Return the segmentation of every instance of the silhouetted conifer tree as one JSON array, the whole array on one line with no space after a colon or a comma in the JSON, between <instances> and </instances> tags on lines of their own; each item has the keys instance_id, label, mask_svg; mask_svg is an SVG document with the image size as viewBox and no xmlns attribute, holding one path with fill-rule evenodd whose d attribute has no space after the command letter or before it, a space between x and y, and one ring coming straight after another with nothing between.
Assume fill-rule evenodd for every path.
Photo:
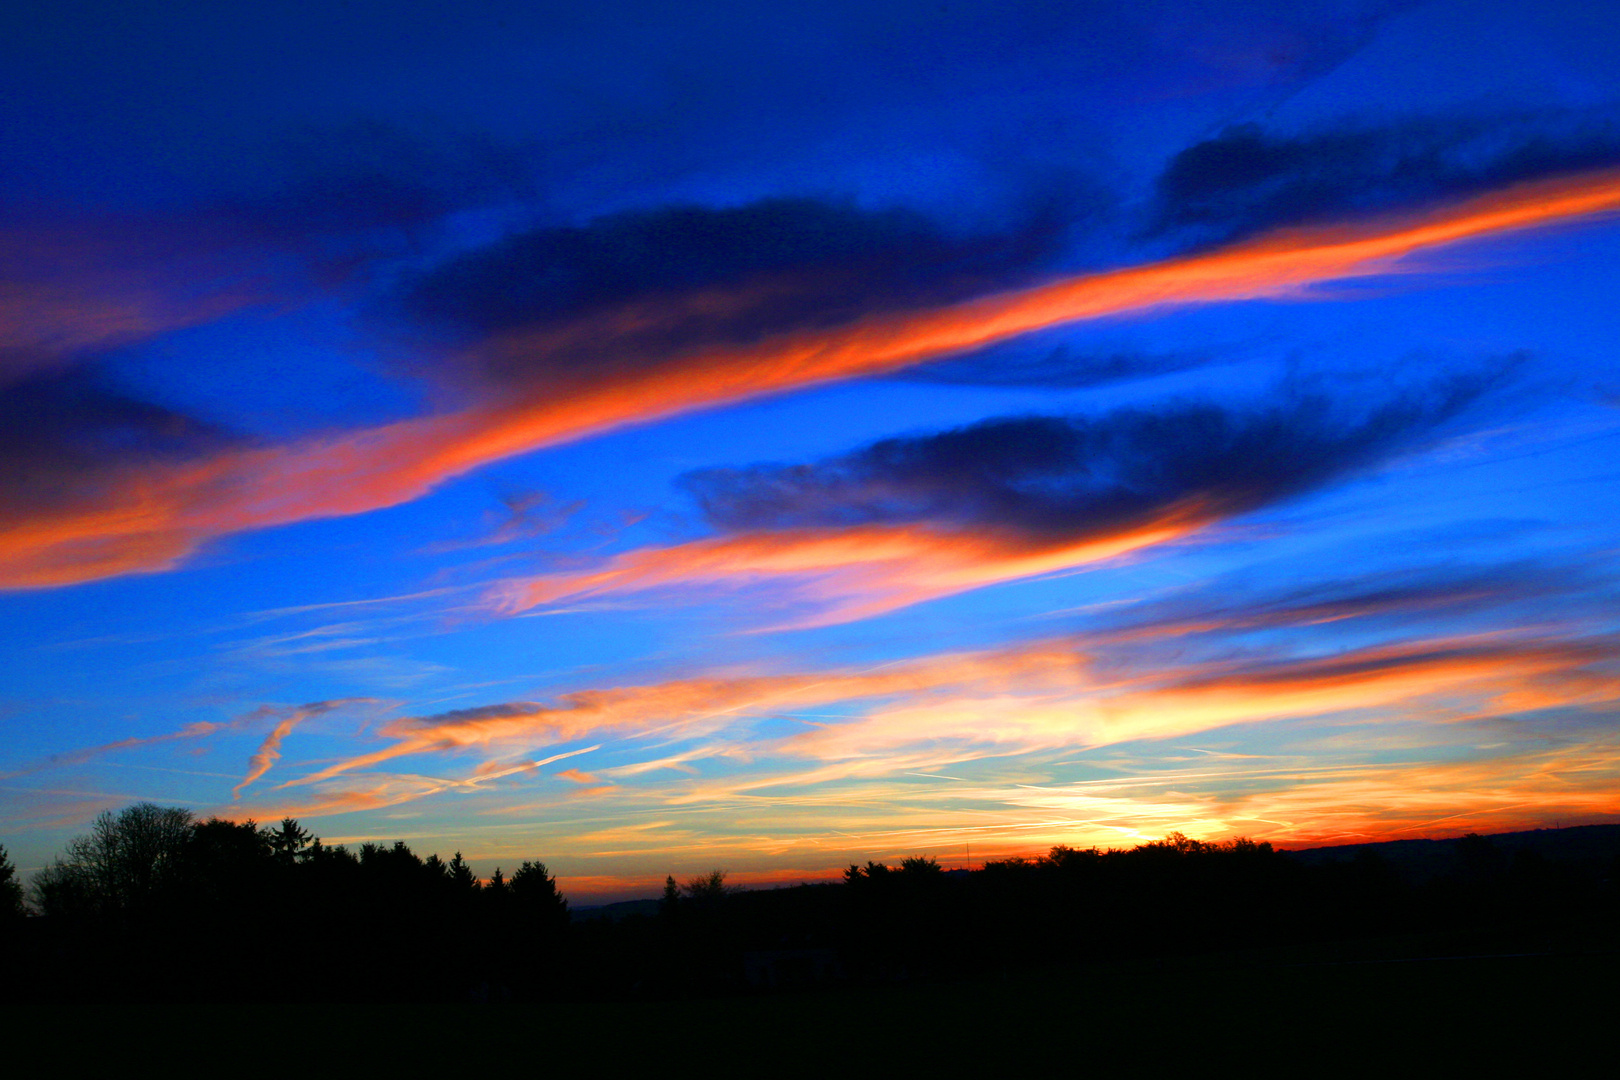
<instances>
[{"instance_id":1,"label":"silhouetted conifer tree","mask_svg":"<svg viewBox=\"0 0 1620 1080\"><path fill-rule=\"evenodd\" d=\"M679 887L672 875L666 875L660 906L661 914L666 918L672 918L676 913L680 899L680 892Z\"/></svg>"},{"instance_id":2,"label":"silhouetted conifer tree","mask_svg":"<svg viewBox=\"0 0 1620 1080\"><path fill-rule=\"evenodd\" d=\"M546 925L553 926L568 922L568 904L556 887L555 880L549 873L544 862L525 860L511 878L507 886L524 917Z\"/></svg>"},{"instance_id":3,"label":"silhouetted conifer tree","mask_svg":"<svg viewBox=\"0 0 1620 1080\"><path fill-rule=\"evenodd\" d=\"M295 820L289 817L283 819L278 827L265 829L267 840L271 849L280 860L290 863L296 860L315 839L308 831L301 828Z\"/></svg>"},{"instance_id":4,"label":"silhouetted conifer tree","mask_svg":"<svg viewBox=\"0 0 1620 1080\"><path fill-rule=\"evenodd\" d=\"M0 844L0 921L12 920L22 917L25 913L22 884L16 877L15 868L11 862L4 846Z\"/></svg>"},{"instance_id":5,"label":"silhouetted conifer tree","mask_svg":"<svg viewBox=\"0 0 1620 1080\"><path fill-rule=\"evenodd\" d=\"M469 893L476 892L479 888L479 883L458 849L448 864L448 876L449 880L458 893Z\"/></svg>"}]
</instances>

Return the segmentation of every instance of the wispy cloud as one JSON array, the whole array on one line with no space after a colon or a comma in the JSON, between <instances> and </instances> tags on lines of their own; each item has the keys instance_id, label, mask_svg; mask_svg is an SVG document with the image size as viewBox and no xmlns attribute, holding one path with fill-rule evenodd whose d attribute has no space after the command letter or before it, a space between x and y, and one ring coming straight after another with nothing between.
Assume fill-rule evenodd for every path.
<instances>
[{"instance_id":1,"label":"wispy cloud","mask_svg":"<svg viewBox=\"0 0 1620 1080\"><path fill-rule=\"evenodd\" d=\"M1312 723L1357 745L1378 746L1397 728L1474 728L1503 721L1581 728L1620 700L1620 647L1612 636L1575 625L1545 624L1513 631L1439 631L1449 620L1464 628L1483 603L1507 612L1533 592L1522 571L1499 574L1440 574L1403 588L1325 589L1310 598L1284 593L1235 607L1228 595L1197 611L1196 595L1117 609L1093 629L992 650L928 655L872 668L717 673L701 678L569 692L550 703L512 702L394 721L378 730L386 744L286 782L280 788L354 793L372 790L375 767L400 758L469 754L485 758L466 781L435 781L434 793L531 770L512 748L596 737L597 744L545 759L602 751L603 763L566 780L608 779L625 790L611 797L691 807L883 782L908 774L940 774L968 764L1137 744L1265 725ZM404 789L389 780L390 799L405 799Z\"/></svg>"},{"instance_id":2,"label":"wispy cloud","mask_svg":"<svg viewBox=\"0 0 1620 1080\"><path fill-rule=\"evenodd\" d=\"M255 719L265 718L281 714L276 724L251 757L247 773L232 789L232 800L239 798L241 791L263 776L281 756L280 749L283 739L299 724L306 720L350 705L375 703L374 699L342 699L305 704L290 710L261 709L250 715Z\"/></svg>"},{"instance_id":3,"label":"wispy cloud","mask_svg":"<svg viewBox=\"0 0 1620 1080\"><path fill-rule=\"evenodd\" d=\"M303 520L365 512L418 498L441 482L497 460L635 423L816 384L885 372L1055 325L1164 307L1290 295L1317 283L1395 272L1415 252L1620 209L1620 179L1611 171L1524 184L1408 218L1282 232L1207 253L1096 274L930 309L872 316L841 327L790 332L753 344L706 348L612 371L612 378L579 381L450 413L418 418L287 446L239 449L132 470L44 506L7 507L9 523L0 533L0 588L38 588L174 566L213 536ZM548 333L494 337L476 347L484 358L533 356L557 347Z\"/></svg>"},{"instance_id":4,"label":"wispy cloud","mask_svg":"<svg viewBox=\"0 0 1620 1080\"><path fill-rule=\"evenodd\" d=\"M233 795L265 773L278 758L281 741L299 723L306 719L349 706L376 703L374 698L350 698L304 704L293 708L264 706L225 721L195 721L173 731L150 736L137 736L54 755L29 767L0 775L2 779L48 770L79 765L104 756L136 748L186 740L201 739L223 733L253 729L272 719L277 721L251 759L248 774L233 790Z\"/></svg>"},{"instance_id":5,"label":"wispy cloud","mask_svg":"<svg viewBox=\"0 0 1620 1080\"><path fill-rule=\"evenodd\" d=\"M1560 173L1615 165L1620 159L1620 140L1607 117L1546 113L1411 118L1382 126L1337 125L1328 129L1295 133L1268 132L1258 124L1237 124L1172 156L1156 184L1150 232L1189 232L1203 239L1227 239L1259 229L1448 198Z\"/></svg>"},{"instance_id":6,"label":"wispy cloud","mask_svg":"<svg viewBox=\"0 0 1620 1080\"><path fill-rule=\"evenodd\" d=\"M956 430L884 440L828 461L707 470L685 478L708 518L722 535L667 547L632 550L589 570L502 582L487 599L505 614L581 597L687 586L776 584L786 597L812 606L800 625L848 620L1002 581L1071 569L1177 540L1228 519L1312 490L1406 450L1467 407L1500 377L1495 369L1420 388L1353 418L1339 417L1322 397L1299 397L1252 410L1184 403L1148 412L1129 408L1097 417L1030 416L990 420Z\"/></svg>"},{"instance_id":7,"label":"wispy cloud","mask_svg":"<svg viewBox=\"0 0 1620 1080\"><path fill-rule=\"evenodd\" d=\"M108 754L138 747L175 741L203 738L239 726L240 721L213 722L196 721L177 730L152 736L131 737L77 750L54 754L48 758L29 767L0 775L6 779L44 770L78 765Z\"/></svg>"},{"instance_id":8,"label":"wispy cloud","mask_svg":"<svg viewBox=\"0 0 1620 1080\"><path fill-rule=\"evenodd\" d=\"M515 744L557 743L610 733L621 738L685 738L712 733L741 719L829 702L916 692L941 685L1000 684L1019 679L1033 681L1069 677L1076 660L1058 645L992 653L946 655L864 670L755 675L739 674L560 694L557 704L512 702L391 721L378 733L396 741L376 751L335 763L307 776L283 783L281 788L317 784L339 775L410 755L476 749L490 753Z\"/></svg>"}]
</instances>

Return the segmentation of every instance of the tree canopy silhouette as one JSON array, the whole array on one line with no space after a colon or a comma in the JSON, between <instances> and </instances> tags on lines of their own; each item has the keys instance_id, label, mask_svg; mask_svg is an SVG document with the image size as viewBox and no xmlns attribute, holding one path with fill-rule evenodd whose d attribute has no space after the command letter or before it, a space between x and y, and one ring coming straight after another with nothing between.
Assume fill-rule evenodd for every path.
<instances>
[{"instance_id":1,"label":"tree canopy silhouette","mask_svg":"<svg viewBox=\"0 0 1620 1080\"><path fill-rule=\"evenodd\" d=\"M311 833L301 827L293 818L283 818L277 828L263 830L270 849L280 859L285 862L290 862L299 858L310 845L313 838Z\"/></svg>"},{"instance_id":2,"label":"tree canopy silhouette","mask_svg":"<svg viewBox=\"0 0 1620 1080\"><path fill-rule=\"evenodd\" d=\"M725 897L732 890L725 884L726 870L714 869L706 874L696 876L688 880L683 887L687 897L701 903L714 903Z\"/></svg>"},{"instance_id":3,"label":"tree canopy silhouette","mask_svg":"<svg viewBox=\"0 0 1620 1080\"><path fill-rule=\"evenodd\" d=\"M568 918L568 902L558 890L554 879L543 862L525 860L506 883L506 887L524 915L553 925L566 922Z\"/></svg>"},{"instance_id":4,"label":"tree canopy silhouette","mask_svg":"<svg viewBox=\"0 0 1620 1080\"><path fill-rule=\"evenodd\" d=\"M1563 840L1480 837L1289 853L1250 840L1202 841L1176 833L1123 850L1052 848L1046 856L991 860L978 869L946 869L927 855L847 867L843 883L738 891L719 868L680 883L667 876L662 901L571 921L569 906L545 863L529 859L480 883L464 855L419 857L405 842L327 845L292 818L267 827L142 803L104 814L34 881L36 905L46 918L19 919L17 872L0 847L0 934L23 975L9 982L46 997L385 1000L544 1000L558 997L727 993L832 980L877 983L1005 971L1021 966L1103 962L1416 933L1511 934L1502 948L1545 948L1554 930L1575 940L1612 925L1620 863L1620 827Z\"/></svg>"},{"instance_id":5,"label":"tree canopy silhouette","mask_svg":"<svg viewBox=\"0 0 1620 1080\"><path fill-rule=\"evenodd\" d=\"M190 811L143 802L127 807L115 815L109 809L97 817L90 832L71 841L65 854L35 877L35 890L41 908L47 915L91 912L103 915L136 914L150 909L164 893L177 885L185 870L187 848L193 834L194 820Z\"/></svg>"}]
</instances>

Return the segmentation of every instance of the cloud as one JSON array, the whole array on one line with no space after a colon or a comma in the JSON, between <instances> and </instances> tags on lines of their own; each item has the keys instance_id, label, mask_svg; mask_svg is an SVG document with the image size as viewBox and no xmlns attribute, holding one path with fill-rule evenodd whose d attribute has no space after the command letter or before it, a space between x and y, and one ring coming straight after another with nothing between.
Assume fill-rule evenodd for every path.
<instances>
[{"instance_id":1,"label":"cloud","mask_svg":"<svg viewBox=\"0 0 1620 1080\"><path fill-rule=\"evenodd\" d=\"M239 798L240 792L264 775L280 757L280 749L283 739L299 724L306 720L346 706L361 703L370 703L374 699L342 699L307 704L281 713L279 720L251 757L247 773L232 789L232 800ZM281 711L265 708L251 714L256 718L276 715Z\"/></svg>"},{"instance_id":2,"label":"cloud","mask_svg":"<svg viewBox=\"0 0 1620 1080\"><path fill-rule=\"evenodd\" d=\"M472 351L483 377L501 386L570 377L599 381L624 365L657 365L693 348L746 344L771 335L847 323L878 311L943 304L1031 281L1036 270L1055 253L1063 216L1047 206L1025 213L1030 220L1004 236L951 235L919 213L899 209L873 210L808 198L772 198L735 207L674 206L615 214L581 226L547 227L510 235L494 245L467 253L411 279L398 299L401 311L416 322L474 341L518 333L547 341L544 349Z\"/></svg>"},{"instance_id":3,"label":"cloud","mask_svg":"<svg viewBox=\"0 0 1620 1080\"><path fill-rule=\"evenodd\" d=\"M554 762L600 750L602 743L591 746L551 755L542 759L521 761L514 764L507 761L491 760L478 767L467 783L475 784L537 769ZM565 775L562 771L555 775Z\"/></svg>"},{"instance_id":4,"label":"cloud","mask_svg":"<svg viewBox=\"0 0 1620 1080\"><path fill-rule=\"evenodd\" d=\"M1591 569L1577 564L1555 566L1525 563L1482 567L1424 566L1373 572L1346 579L1318 581L1286 591L1254 587L1255 582L1232 578L1209 581L1164 598L1107 610L1094 617L1098 624L1094 633L1110 643L1162 641L1207 635L1228 635L1281 628L1333 627L1341 633L1350 620L1398 626L1416 621L1431 627L1443 621L1463 626L1476 616L1485 624L1533 625L1545 619L1549 605L1555 604L1561 618L1573 618L1585 607L1598 614L1612 603L1613 585ZM1315 566L1302 572L1320 572Z\"/></svg>"},{"instance_id":5,"label":"cloud","mask_svg":"<svg viewBox=\"0 0 1620 1080\"><path fill-rule=\"evenodd\" d=\"M878 666L716 671L669 681L574 690L547 701L506 702L390 721L375 732L383 744L282 783L276 792L314 789L302 809L324 813L391 806L442 793L476 794L483 784L583 753L603 755L588 774L616 786L582 789L584 774L545 805L589 795L621 808L656 807L732 820L744 805L753 820L776 822L773 844L792 846L797 829L775 813L814 804L820 834L908 828L905 807L924 797L938 807L976 806L963 832L987 829L982 812L1025 814L1019 807L1067 808L1066 827L1101 821L1130 828L1172 812L1205 828L1257 833L1248 817L1268 818L1279 836L1310 837L1335 828L1398 828L1428 820L1446 800L1422 796L1376 805L1313 803L1315 787L1379 775L1424 776L1422 753L1454 763L1457 748L1500 757L1494 745L1551 747L1542 768L1571 772L1558 790L1591 810L1595 779L1580 779L1581 755L1555 749L1599 734L1620 698L1620 643L1610 630L1600 568L1516 564L1492 567L1419 566L1366 580L1351 573L1307 587L1218 582L1080 616L1074 631L979 651L927 654ZM1107 767L1106 748L1142 763L1139 774L1047 790L1039 780L1060 752ZM476 759L465 779L375 771L392 760L446 756ZM987 796L971 768L986 760L1023 760L1031 783ZM1457 804L1470 812L1515 812L1511 800L1490 801L1480 791ZM1163 750L1169 741L1214 733L1216 752ZM1566 597L1590 596L1594 618L1570 620ZM535 760L531 746L592 742ZM1181 752L1199 764L1167 774L1163 764ZM940 827L938 812L917 817L916 829ZM933 787L904 784L909 773L929 774ZM1239 751L1258 738L1265 760ZM1412 757L1386 766L1367 765L1391 754ZM1523 776L1508 786L1522 793L1535 787ZM1614 754L1591 768L1612 774ZM1495 774L1487 760L1475 778ZM1144 759L1143 742L1160 746Z\"/></svg>"},{"instance_id":6,"label":"cloud","mask_svg":"<svg viewBox=\"0 0 1620 1080\"><path fill-rule=\"evenodd\" d=\"M570 768L557 773L557 776L583 785L596 783L598 778L593 774L587 773L577 768Z\"/></svg>"},{"instance_id":7,"label":"cloud","mask_svg":"<svg viewBox=\"0 0 1620 1080\"><path fill-rule=\"evenodd\" d=\"M256 243L298 244L380 228L412 228L427 225L468 207L525 202L538 196L537 156L521 146L504 144L481 133L422 130L370 119L332 127L309 127L285 135L259 148L260 167L240 173L197 212L203 219L216 221Z\"/></svg>"},{"instance_id":8,"label":"cloud","mask_svg":"<svg viewBox=\"0 0 1620 1080\"><path fill-rule=\"evenodd\" d=\"M688 475L684 482L721 536L671 547L631 551L593 570L505 582L489 595L497 609L511 612L574 597L684 585L782 580L794 597L824 606L823 621L852 618L1000 581L1071 568L1184 537L1209 525L1279 502L1375 465L1431 435L1497 381L1499 371L1437 382L1351 418L1337 416L1324 398L1304 396L1271 407L1245 411L1209 404L1184 403L1156 410L1124 409L1098 417L1041 416L1004 418L928 435L886 439L839 458L808 464L708 470Z\"/></svg>"},{"instance_id":9,"label":"cloud","mask_svg":"<svg viewBox=\"0 0 1620 1080\"><path fill-rule=\"evenodd\" d=\"M505 512L486 512L483 517L484 532L469 539L437 542L426 547L425 551L436 552L460 550L477 547L503 545L546 535L562 529L586 505L582 499L559 504L547 492L511 490L498 495Z\"/></svg>"},{"instance_id":10,"label":"cloud","mask_svg":"<svg viewBox=\"0 0 1620 1080\"><path fill-rule=\"evenodd\" d=\"M595 571L509 580L489 590L484 601L495 611L515 613L568 598L701 585L741 587L768 581L782 602L810 608L811 614L796 616L786 625L804 627L852 620L999 582L1071 569L1186 537L1218 519L1205 505L1189 503L1165 508L1163 512L1117 530L1102 530L1048 545L1032 544L1024 534L941 529L925 525L883 525L747 533L695 541L670 547L641 549L617 556Z\"/></svg>"},{"instance_id":11,"label":"cloud","mask_svg":"<svg viewBox=\"0 0 1620 1080\"><path fill-rule=\"evenodd\" d=\"M1620 750L1609 737L1590 740L1532 740L1470 760L1457 761L1445 741L1402 749L1403 760L1366 761L1363 748L1319 747L1311 765L1289 754L1231 758L1205 757L1193 769L1137 757L1107 761L1110 777L1073 783L946 785L911 800L933 811L931 819L963 820L949 813L952 806L996 807L1001 811L988 827L969 823L955 832L973 837L974 851L993 857L998 848L1038 854L1046 844L1117 846L1157 838L1176 828L1209 839L1243 835L1291 847L1542 827L1550 820L1577 822L1620 813L1615 784L1620 775ZM898 843L937 844L917 822ZM996 844L1001 819L1026 822L1037 819ZM769 809L759 804L754 813L763 818Z\"/></svg>"},{"instance_id":12,"label":"cloud","mask_svg":"<svg viewBox=\"0 0 1620 1080\"><path fill-rule=\"evenodd\" d=\"M80 370L37 375L6 388L0 396L0 509L21 516L47 507L80 488L115 487L131 476L161 468L163 464L217 452L235 441L226 431L164 407L136 400L105 386L90 373Z\"/></svg>"},{"instance_id":13,"label":"cloud","mask_svg":"<svg viewBox=\"0 0 1620 1080\"><path fill-rule=\"evenodd\" d=\"M632 424L819 384L891 372L926 360L968 351L1051 326L1172 306L1291 295L1310 284L1396 271L1405 255L1462 241L1620 209L1620 173L1599 172L1511 188L1410 218L1279 233L1220 250L1107 272L1064 278L1039 286L932 308L870 316L844 326L790 332L748 343L701 349L650 365L606 363L603 378L562 381L527 392L506 391L468 408L275 447L237 449L152 466L115 485L73 489L47 512L12 514L0 528L0 588L38 588L171 567L215 536L309 519L361 513L418 498L440 483L495 461ZM545 333L514 332L478 344L479 363L523 370L557 346ZM612 341L616 330L599 327L603 341Z\"/></svg>"},{"instance_id":14,"label":"cloud","mask_svg":"<svg viewBox=\"0 0 1620 1080\"><path fill-rule=\"evenodd\" d=\"M141 746L186 739L202 738L236 726L230 722L212 722L198 721L187 725L176 731L153 736L131 737L95 746L53 755L36 765L0 775L6 778L19 776L47 769L77 765L104 755Z\"/></svg>"},{"instance_id":15,"label":"cloud","mask_svg":"<svg viewBox=\"0 0 1620 1080\"><path fill-rule=\"evenodd\" d=\"M739 720L836 701L920 692L942 685L1003 686L1022 681L1032 685L1073 677L1076 661L1071 651L1056 643L1001 652L950 654L863 670L754 675L719 675L644 685L576 691L560 695L556 703L510 702L391 721L378 734L396 741L376 751L341 761L307 776L283 783L282 788L317 784L342 774L410 755L476 749L490 752L515 745L553 744L610 734L622 738L687 738L717 731Z\"/></svg>"},{"instance_id":16,"label":"cloud","mask_svg":"<svg viewBox=\"0 0 1620 1080\"><path fill-rule=\"evenodd\" d=\"M59 205L30 205L0 212L0 390L13 381L98 363L113 351L258 307L295 305L326 294L361 269L376 274L409 250L405 233L472 205L511 201L534 194L527 155L478 136L441 133L433 137L375 121L336 129L308 130L260 150L260 159L229 185L191 206L136 210L78 210Z\"/></svg>"},{"instance_id":17,"label":"cloud","mask_svg":"<svg viewBox=\"0 0 1620 1080\"><path fill-rule=\"evenodd\" d=\"M137 747L180 740L203 738L222 732L233 731L252 726L271 716L284 716L283 720L266 740L254 757L251 769L257 769L238 788L261 775L278 756L279 740L300 720L351 704L368 703L374 699L355 698L307 704L286 712L272 707L263 707L226 721L198 721L190 723L175 731L152 736L138 736L55 755L36 765L0 776L13 777L46 769L76 765L112 753Z\"/></svg>"},{"instance_id":18,"label":"cloud","mask_svg":"<svg viewBox=\"0 0 1620 1080\"><path fill-rule=\"evenodd\" d=\"M878 706L859 719L817 726L788 738L782 752L829 761L879 758L926 749L942 764L983 755L1062 747L1075 748L1183 736L1239 724L1380 710L1376 719L1472 720L1544 709L1608 705L1620 698L1620 679L1611 668L1619 652L1611 640L1580 641L1441 639L1350 649L1335 655L1276 658L1251 657L1180 665L1167 671L1112 670L1094 664L1080 685L1055 689L1018 686L991 696L974 693Z\"/></svg>"},{"instance_id":19,"label":"cloud","mask_svg":"<svg viewBox=\"0 0 1620 1080\"><path fill-rule=\"evenodd\" d=\"M1108 628L1024 642L993 650L928 655L871 668L732 673L564 693L551 702L510 702L392 721L377 732L388 743L281 784L279 790L307 787L336 792L371 790L374 766L414 755L474 753L485 757L467 780L434 779L431 790L464 789L577 754L603 750L603 743L512 764L511 748L603 737L654 747L653 760L598 766L591 774L627 783L646 774L724 757L740 766L690 782L674 800L681 803L938 769L978 759L1162 740L1258 723L1329 719L1355 743L1363 726L1479 724L1511 719L1526 732L1590 726L1620 699L1620 645L1613 637L1557 627L1511 632L1433 632L1348 645L1342 630L1318 635L1321 611L1297 604L1290 622L1273 603L1262 621L1212 607L1196 620L1212 638L1169 652L1142 648L1143 611L1127 612L1113 635ZM1379 617L1391 609L1387 594L1341 598L1334 618ZM1451 599L1461 611L1476 601L1476 591L1462 584ZM1440 606L1446 589L1438 582L1416 610ZM1190 619L1184 612L1167 618L1165 627L1183 627Z\"/></svg>"},{"instance_id":20,"label":"cloud","mask_svg":"<svg viewBox=\"0 0 1620 1080\"><path fill-rule=\"evenodd\" d=\"M1268 133L1257 123L1238 124L1173 156L1157 181L1149 233L1189 230L1205 242L1224 241L1262 229L1449 199L1568 172L1620 164L1620 130L1608 119L1592 122L1583 117L1534 115L1419 119L1381 127L1345 128L1295 134Z\"/></svg>"},{"instance_id":21,"label":"cloud","mask_svg":"<svg viewBox=\"0 0 1620 1080\"><path fill-rule=\"evenodd\" d=\"M158 223L56 215L37 209L31 214L0 217L0 393L16 382L53 374L94 362L111 351L156 338L171 331L199 325L266 302L274 294L265 281L247 272L244 265L224 266L191 229L165 229Z\"/></svg>"},{"instance_id":22,"label":"cloud","mask_svg":"<svg viewBox=\"0 0 1620 1080\"><path fill-rule=\"evenodd\" d=\"M1076 389L1153 377L1205 366L1213 359L1210 351L1168 352L1147 352L1138 350L1084 351L1063 345L1036 350L1022 343L987 348L967 356L924 364L895 373L895 378L907 381L980 386L1009 387L1029 386Z\"/></svg>"}]
</instances>

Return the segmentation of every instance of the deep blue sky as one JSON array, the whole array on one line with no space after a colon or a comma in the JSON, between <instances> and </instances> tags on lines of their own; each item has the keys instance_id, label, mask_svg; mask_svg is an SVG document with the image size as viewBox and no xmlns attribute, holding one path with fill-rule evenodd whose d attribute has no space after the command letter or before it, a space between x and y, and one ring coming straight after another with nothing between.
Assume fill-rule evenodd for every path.
<instances>
[{"instance_id":1,"label":"deep blue sky","mask_svg":"<svg viewBox=\"0 0 1620 1080\"><path fill-rule=\"evenodd\" d=\"M18 4L0 14L0 618L0 837L23 868L40 867L99 810L142 798L235 817L297 815L330 842L384 839L468 855L480 870L544 857L573 896L614 894L714 865L759 882L823 874L850 861L925 853L948 859L1186 833L1297 844L1611 818L1616 806L1615 504L1620 168L1620 17L1581 3L1112 4L292 5L269 13L216 5Z\"/></svg>"}]
</instances>

